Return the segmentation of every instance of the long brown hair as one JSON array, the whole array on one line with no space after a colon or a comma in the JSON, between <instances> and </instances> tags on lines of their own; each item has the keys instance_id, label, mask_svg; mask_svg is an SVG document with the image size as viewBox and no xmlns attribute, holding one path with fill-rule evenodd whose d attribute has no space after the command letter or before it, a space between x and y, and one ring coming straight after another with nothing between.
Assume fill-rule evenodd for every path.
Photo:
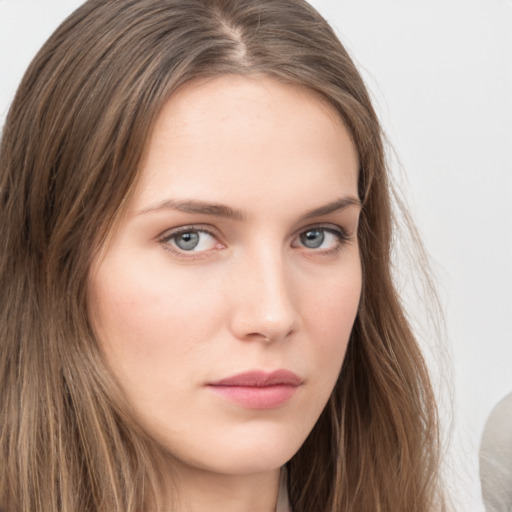
<instances>
[{"instance_id":1,"label":"long brown hair","mask_svg":"<svg viewBox=\"0 0 512 512\"><path fill-rule=\"evenodd\" d=\"M341 374L326 408L304 445L288 464L290 501L294 512L425 512L443 508L438 475L438 431L436 407L425 363L405 315L391 275L392 207L380 126L362 80L348 54L324 19L302 0L89 0L65 21L50 38L29 67L8 114L0 149L0 419L0 506L7 511L110 512L138 512L150 503L155 511L166 511L158 468L160 449L132 422L128 406L106 366L89 322L86 304L89 267L96 251L104 242L135 183L155 118L168 98L182 84L192 79L230 74L264 74L280 81L302 85L322 95L336 108L348 128L360 155L359 192L363 204L359 232L363 273L362 299Z\"/></svg>"}]
</instances>

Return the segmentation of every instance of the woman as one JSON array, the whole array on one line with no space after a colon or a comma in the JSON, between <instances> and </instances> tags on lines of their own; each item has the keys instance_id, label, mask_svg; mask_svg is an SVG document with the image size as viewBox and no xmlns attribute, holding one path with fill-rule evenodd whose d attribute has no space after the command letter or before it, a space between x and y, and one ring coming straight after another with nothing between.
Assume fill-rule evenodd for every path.
<instances>
[{"instance_id":1,"label":"woman","mask_svg":"<svg viewBox=\"0 0 512 512\"><path fill-rule=\"evenodd\" d=\"M443 508L439 487L436 407L425 365L401 306L390 273L392 217L380 127L359 74L330 27L310 6L299 0L90 0L68 18L43 47L27 72L8 115L1 146L2 236L1 378L0 505L6 511L277 510L311 511L429 511Z\"/></svg>"}]
</instances>

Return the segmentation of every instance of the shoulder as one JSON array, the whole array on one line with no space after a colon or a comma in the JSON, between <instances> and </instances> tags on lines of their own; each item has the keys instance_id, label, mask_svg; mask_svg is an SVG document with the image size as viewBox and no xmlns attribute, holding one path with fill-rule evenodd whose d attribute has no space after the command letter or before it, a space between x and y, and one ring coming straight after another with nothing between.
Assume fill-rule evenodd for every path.
<instances>
[{"instance_id":1,"label":"shoulder","mask_svg":"<svg viewBox=\"0 0 512 512\"><path fill-rule=\"evenodd\" d=\"M507 512L512 509L512 392L495 406L490 415L485 426L480 447L480 475L483 498L487 509L494 512Z\"/></svg>"}]
</instances>

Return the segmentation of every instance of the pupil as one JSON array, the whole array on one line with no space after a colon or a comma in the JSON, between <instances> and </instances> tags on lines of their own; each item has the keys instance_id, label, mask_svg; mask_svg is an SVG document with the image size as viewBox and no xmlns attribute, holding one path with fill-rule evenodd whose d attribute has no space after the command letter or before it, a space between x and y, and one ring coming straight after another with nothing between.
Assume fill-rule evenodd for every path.
<instances>
[{"instance_id":1,"label":"pupil","mask_svg":"<svg viewBox=\"0 0 512 512\"><path fill-rule=\"evenodd\" d=\"M311 248L316 248L320 247L323 243L325 238L323 231L319 230L310 230L301 235L301 240L304 246Z\"/></svg>"},{"instance_id":2,"label":"pupil","mask_svg":"<svg viewBox=\"0 0 512 512\"><path fill-rule=\"evenodd\" d=\"M175 242L178 247L183 250L192 250L198 245L199 241L199 234L196 232L189 232L180 234L177 238Z\"/></svg>"}]
</instances>

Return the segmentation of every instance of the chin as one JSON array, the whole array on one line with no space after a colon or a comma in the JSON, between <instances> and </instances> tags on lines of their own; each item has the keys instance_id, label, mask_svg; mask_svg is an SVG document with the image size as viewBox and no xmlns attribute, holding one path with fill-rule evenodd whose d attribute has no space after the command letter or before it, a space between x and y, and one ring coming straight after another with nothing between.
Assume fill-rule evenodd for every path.
<instances>
[{"instance_id":1,"label":"chin","mask_svg":"<svg viewBox=\"0 0 512 512\"><path fill-rule=\"evenodd\" d=\"M190 468L194 468L204 472L227 475L250 475L274 471L286 464L295 453L295 451L283 451L278 453L261 450L257 453L253 450L233 450L229 453L217 454L212 453L210 457L202 457L197 459L181 460L180 462L185 464Z\"/></svg>"},{"instance_id":2,"label":"chin","mask_svg":"<svg viewBox=\"0 0 512 512\"><path fill-rule=\"evenodd\" d=\"M303 432L296 427L292 430L282 426L270 425L272 426L253 428L245 427L243 432L232 433L226 432L216 435L212 432L201 444L193 443L189 444L185 439L180 444L174 440L158 439L175 461L180 465L184 465L191 469L221 474L239 475L261 473L278 469L290 460L300 448L308 434L309 430Z\"/></svg>"}]
</instances>

